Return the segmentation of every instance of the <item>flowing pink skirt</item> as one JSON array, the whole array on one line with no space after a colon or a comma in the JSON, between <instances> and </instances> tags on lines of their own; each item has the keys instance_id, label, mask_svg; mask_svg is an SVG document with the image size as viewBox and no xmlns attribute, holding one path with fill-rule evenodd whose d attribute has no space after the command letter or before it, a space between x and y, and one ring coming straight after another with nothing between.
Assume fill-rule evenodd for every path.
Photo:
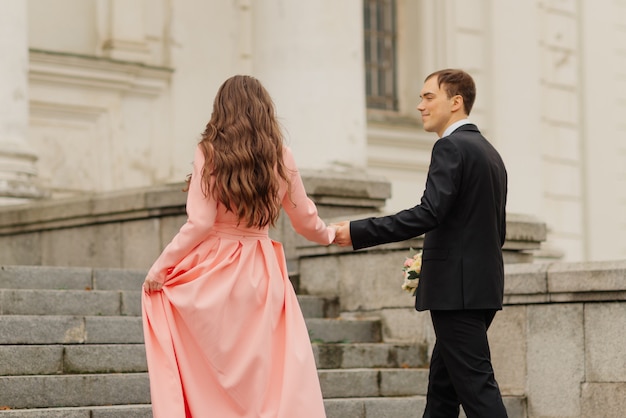
<instances>
[{"instance_id":1,"label":"flowing pink skirt","mask_svg":"<svg viewBox=\"0 0 626 418\"><path fill-rule=\"evenodd\" d=\"M261 418L325 418L323 401L308 332L293 288L288 278L282 245L268 238L267 234L241 236L237 229L217 232L197 247L171 271L162 291L142 294L144 331L154 418Z\"/></svg>"}]
</instances>

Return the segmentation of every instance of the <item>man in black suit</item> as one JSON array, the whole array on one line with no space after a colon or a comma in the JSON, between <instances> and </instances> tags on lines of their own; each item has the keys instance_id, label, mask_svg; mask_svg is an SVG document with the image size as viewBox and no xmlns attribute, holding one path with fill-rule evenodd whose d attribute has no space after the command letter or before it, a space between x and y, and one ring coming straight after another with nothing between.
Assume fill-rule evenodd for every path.
<instances>
[{"instance_id":1,"label":"man in black suit","mask_svg":"<svg viewBox=\"0 0 626 418\"><path fill-rule=\"evenodd\" d=\"M458 417L460 404L469 418L501 418L507 415L492 367L487 332L497 310L502 309L504 278L502 249L505 239L505 208L507 192L507 174L501 156L468 119L476 94L475 85L471 76L462 70L447 69L433 73L426 78L421 94L421 101L417 108L421 113L424 129L438 134L440 139L434 144L424 192L419 205L393 215L338 223L335 243L359 249L409 239L425 233L420 281L416 291L415 307L419 311L430 310L436 338L431 358L427 402L423 418Z\"/></svg>"}]
</instances>

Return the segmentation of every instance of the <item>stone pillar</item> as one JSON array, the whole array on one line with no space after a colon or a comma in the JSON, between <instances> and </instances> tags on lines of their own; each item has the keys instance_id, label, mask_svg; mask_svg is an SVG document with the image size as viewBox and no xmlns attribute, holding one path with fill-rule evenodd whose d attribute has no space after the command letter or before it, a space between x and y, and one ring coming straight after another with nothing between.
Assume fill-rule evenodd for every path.
<instances>
[{"instance_id":1,"label":"stone pillar","mask_svg":"<svg viewBox=\"0 0 626 418\"><path fill-rule=\"evenodd\" d=\"M150 51L146 39L144 23L145 19L144 12L144 2L141 0L113 0L102 7L99 13L104 20L101 24L100 31L100 36L103 40L102 45L103 54L109 58L126 61L139 62L147 62L150 56Z\"/></svg>"},{"instance_id":2,"label":"stone pillar","mask_svg":"<svg viewBox=\"0 0 626 418\"><path fill-rule=\"evenodd\" d=\"M366 123L363 48L362 0L326 0L304 1L257 0L250 3L252 10L252 28L250 47L252 73L258 77L269 90L276 104L279 117L285 128L287 142L293 149L296 160L310 168L320 169L336 166L366 167Z\"/></svg>"},{"instance_id":3,"label":"stone pillar","mask_svg":"<svg viewBox=\"0 0 626 418\"><path fill-rule=\"evenodd\" d=\"M33 150L28 146L27 137L29 108L28 101L28 64L29 60L27 34L27 2L20 0L5 0L0 2L0 53L2 57L0 61L0 126L0 205L22 203L32 198L39 197L43 194L34 184L36 176L35 164L37 157Z\"/></svg>"},{"instance_id":4,"label":"stone pillar","mask_svg":"<svg viewBox=\"0 0 626 418\"><path fill-rule=\"evenodd\" d=\"M540 29L535 2L495 2L491 3L492 28L493 28L491 51L493 65L490 80L485 80L489 85L484 87L491 89L492 96L480 98L491 111L491 128L487 137L492 141L501 153L507 167L509 178L509 191L507 207L510 212L540 214L543 206L542 159L542 147L545 141L541 134L541 92L539 88L541 77L541 69L538 33ZM526 37L511 32L510 28L524 21Z\"/></svg>"}]
</instances>

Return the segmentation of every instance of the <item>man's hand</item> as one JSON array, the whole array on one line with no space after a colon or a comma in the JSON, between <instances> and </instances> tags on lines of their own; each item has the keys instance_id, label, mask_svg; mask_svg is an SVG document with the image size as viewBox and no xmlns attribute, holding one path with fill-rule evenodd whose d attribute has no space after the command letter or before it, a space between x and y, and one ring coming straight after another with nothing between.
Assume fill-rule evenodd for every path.
<instances>
[{"instance_id":1,"label":"man's hand","mask_svg":"<svg viewBox=\"0 0 626 418\"><path fill-rule=\"evenodd\" d=\"M335 238L333 242L337 245L342 247L351 246L352 244L350 232L350 221L343 221L338 223L332 224L336 229L336 233Z\"/></svg>"}]
</instances>

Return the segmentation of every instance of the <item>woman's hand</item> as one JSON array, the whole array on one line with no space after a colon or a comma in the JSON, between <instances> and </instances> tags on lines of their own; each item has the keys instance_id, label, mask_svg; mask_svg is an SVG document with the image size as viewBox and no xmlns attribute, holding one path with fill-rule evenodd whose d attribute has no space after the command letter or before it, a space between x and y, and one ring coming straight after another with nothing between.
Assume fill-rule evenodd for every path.
<instances>
[{"instance_id":1,"label":"woman's hand","mask_svg":"<svg viewBox=\"0 0 626 418\"><path fill-rule=\"evenodd\" d=\"M144 282L143 287L146 292L159 291L163 288L163 284L152 279L148 278L146 278Z\"/></svg>"}]
</instances>

